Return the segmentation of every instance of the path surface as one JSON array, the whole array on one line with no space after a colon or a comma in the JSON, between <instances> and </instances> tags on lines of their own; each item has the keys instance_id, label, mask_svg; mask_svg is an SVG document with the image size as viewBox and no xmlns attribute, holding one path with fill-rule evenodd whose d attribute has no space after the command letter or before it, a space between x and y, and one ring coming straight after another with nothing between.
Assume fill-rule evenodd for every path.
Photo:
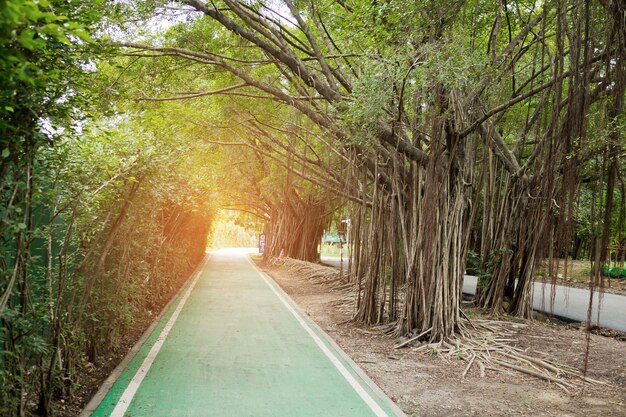
<instances>
[{"instance_id":1,"label":"path surface","mask_svg":"<svg viewBox=\"0 0 626 417\"><path fill-rule=\"evenodd\" d=\"M403 414L328 338L320 329L306 318L276 284L254 267L245 253L238 251L221 251L211 255L207 263L164 315L141 349L128 364L92 416L168 416L184 416L255 416L334 416L394 416Z\"/></svg>"},{"instance_id":2,"label":"path surface","mask_svg":"<svg viewBox=\"0 0 626 417\"><path fill-rule=\"evenodd\" d=\"M555 286L555 297L553 306L551 306L551 284L534 283L533 294L533 306L534 310L547 313L575 321L586 322L589 302L589 290L558 285ZM604 327L626 332L626 296L606 293L602 297L601 304L599 295L597 292L594 296L592 319L592 323ZM464 280L463 293L474 294L476 290L477 277L466 275ZM600 315L598 321L598 310L600 306Z\"/></svg>"},{"instance_id":3,"label":"path surface","mask_svg":"<svg viewBox=\"0 0 626 417\"><path fill-rule=\"evenodd\" d=\"M589 290L564 286L559 285L555 286L555 299L553 307L550 306L551 292L551 286L535 282L533 290L533 308L537 311L544 312L575 321L583 322L587 321L587 313L589 302ZM605 293L600 304L598 294L594 294L593 324L626 332L626 296L614 294ZM476 276L466 275L464 281L463 292L472 295L476 292L477 280ZM322 262L336 268L340 267L340 257L322 257ZM343 268L347 269L348 262L344 257ZM598 322L598 309L600 305L600 314Z\"/></svg>"}]
</instances>

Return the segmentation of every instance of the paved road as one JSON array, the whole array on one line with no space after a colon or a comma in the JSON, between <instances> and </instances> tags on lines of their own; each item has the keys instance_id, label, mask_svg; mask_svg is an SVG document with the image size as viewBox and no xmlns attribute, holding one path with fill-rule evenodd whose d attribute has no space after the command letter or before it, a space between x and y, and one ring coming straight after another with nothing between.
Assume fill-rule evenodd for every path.
<instances>
[{"instance_id":1,"label":"paved road","mask_svg":"<svg viewBox=\"0 0 626 417\"><path fill-rule=\"evenodd\" d=\"M277 285L253 266L246 254L240 251L222 251L212 254L206 264L174 302L136 355L128 364L92 415L97 416L167 417L182 416L252 416L256 417L295 416L394 416L403 414L336 346L323 332L304 315Z\"/></svg>"},{"instance_id":2,"label":"paved road","mask_svg":"<svg viewBox=\"0 0 626 417\"><path fill-rule=\"evenodd\" d=\"M551 285L546 285L542 283L535 283L533 290L533 308L537 311L544 312L575 321L586 322L589 302L589 290L556 285L554 306L550 306L551 290ZM604 293L601 301L598 293L595 293L594 298L592 323L597 325L626 332L626 296ZM474 294L476 289L477 277L466 275L463 287L463 293ZM598 322L598 307L601 311Z\"/></svg>"},{"instance_id":3,"label":"paved road","mask_svg":"<svg viewBox=\"0 0 626 417\"><path fill-rule=\"evenodd\" d=\"M583 322L587 320L587 312L589 301L589 290L556 285L556 290L554 306L550 307L551 286L535 282L533 292L533 306L536 311L544 312L575 321ZM605 293L600 304L598 294L594 294L593 323L604 327L626 332L626 296ZM463 287L463 292L471 295L475 294L477 280L475 276L466 275ZM335 257L322 257L322 262L339 269L340 259ZM344 257L344 268L347 268L347 262ZM598 320L598 309L600 305L600 315Z\"/></svg>"},{"instance_id":4,"label":"paved road","mask_svg":"<svg viewBox=\"0 0 626 417\"><path fill-rule=\"evenodd\" d=\"M321 256L321 261L322 263L335 268L339 269L341 264L341 257ZM348 270L348 258L344 256L343 261L343 266L344 270Z\"/></svg>"}]
</instances>

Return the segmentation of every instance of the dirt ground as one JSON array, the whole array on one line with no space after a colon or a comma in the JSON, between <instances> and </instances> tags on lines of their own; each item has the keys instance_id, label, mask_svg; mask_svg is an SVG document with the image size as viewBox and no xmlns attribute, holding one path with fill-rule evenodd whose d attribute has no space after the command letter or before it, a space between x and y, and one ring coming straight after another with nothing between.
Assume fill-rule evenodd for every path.
<instances>
[{"instance_id":1,"label":"dirt ground","mask_svg":"<svg viewBox=\"0 0 626 417\"><path fill-rule=\"evenodd\" d=\"M350 321L350 311L336 307L345 295L320 284L314 283L276 268L264 268L312 320L328 333L355 362L410 416L626 416L626 342L613 332L609 338L592 333L588 376L611 385L586 385L583 391L581 383L568 394L554 384L516 371L486 370L484 379L474 366L463 380L461 375L468 364L460 359L418 351L413 348L394 349L399 339L384 334L375 329L360 327ZM538 319L519 329L512 345L526 350L526 354L581 369L583 364L586 333L576 326L556 323L550 320Z\"/></svg>"}]
</instances>

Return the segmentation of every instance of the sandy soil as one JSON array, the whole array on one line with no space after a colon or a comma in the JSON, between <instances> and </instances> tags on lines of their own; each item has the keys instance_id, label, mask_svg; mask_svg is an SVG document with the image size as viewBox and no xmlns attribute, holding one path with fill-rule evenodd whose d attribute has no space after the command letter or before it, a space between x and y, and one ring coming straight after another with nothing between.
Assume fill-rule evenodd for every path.
<instances>
[{"instance_id":1,"label":"sandy soil","mask_svg":"<svg viewBox=\"0 0 626 417\"><path fill-rule=\"evenodd\" d=\"M397 339L383 334L375 329L360 327L350 321L350 312L336 307L344 295L319 284L313 283L275 268L264 268L306 313L335 340L376 383L410 416L626 416L626 342L614 338L592 334L588 377L610 383L610 386L596 385L566 393L555 385L515 371L487 370L484 378L480 378L478 370L473 367L464 379L460 378L467 363L455 358L415 351L411 348L394 349ZM556 324L552 321L536 320L518 331L514 345L526 349L529 354L580 369L583 363L585 340L585 332L572 325Z\"/></svg>"}]
</instances>

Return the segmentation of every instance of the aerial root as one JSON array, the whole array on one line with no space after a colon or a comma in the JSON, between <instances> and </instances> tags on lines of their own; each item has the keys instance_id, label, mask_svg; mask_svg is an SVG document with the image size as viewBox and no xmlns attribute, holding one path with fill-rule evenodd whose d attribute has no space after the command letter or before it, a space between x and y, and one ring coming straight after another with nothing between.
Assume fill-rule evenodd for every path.
<instances>
[{"instance_id":1,"label":"aerial root","mask_svg":"<svg viewBox=\"0 0 626 417\"><path fill-rule=\"evenodd\" d=\"M373 327L373 329L377 330L384 334L389 335L393 335L397 333L398 325L397 321L391 321L393 322L381 324Z\"/></svg>"},{"instance_id":2,"label":"aerial root","mask_svg":"<svg viewBox=\"0 0 626 417\"><path fill-rule=\"evenodd\" d=\"M465 379L472 368L477 369L479 376L483 379L486 369L497 371L513 370L554 384L568 394L581 383L611 385L607 383L586 377L579 370L528 354L527 350L511 345L516 342L515 331L527 325L520 323L489 320L473 320L474 325L471 331L466 331L464 336L451 340L433 343L423 342L420 346L414 347L412 351L423 351L446 358L454 357L467 362L460 379ZM426 338L430 329L416 336L397 345L396 348L405 347Z\"/></svg>"}]
</instances>

